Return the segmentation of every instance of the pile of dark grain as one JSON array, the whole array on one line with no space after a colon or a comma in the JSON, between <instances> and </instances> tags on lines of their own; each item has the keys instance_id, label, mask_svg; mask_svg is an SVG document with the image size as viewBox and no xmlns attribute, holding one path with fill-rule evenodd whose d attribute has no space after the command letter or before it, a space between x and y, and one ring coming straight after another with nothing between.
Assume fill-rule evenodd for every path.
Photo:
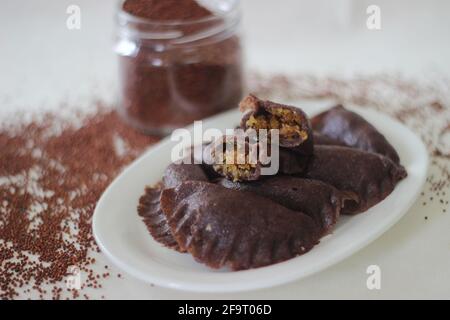
<instances>
[{"instance_id":1,"label":"pile of dark grain","mask_svg":"<svg viewBox=\"0 0 450 320\"><path fill-rule=\"evenodd\" d=\"M96 261L90 255L98 249L91 232L91 218L96 203L103 191L122 167L129 163L146 147L156 140L142 135L123 125L115 112L99 107L98 113L82 120L81 126L75 126L68 122L50 115L26 124L3 124L0 131L0 298L14 298L20 292L28 294L35 290L41 298L77 297L80 293L76 290L67 288L64 281L70 266L76 266L86 275L82 288L86 287L97 288L101 287L100 279L108 277L109 273L96 274L90 266ZM43 289L54 287L51 291Z\"/></svg>"}]
</instances>

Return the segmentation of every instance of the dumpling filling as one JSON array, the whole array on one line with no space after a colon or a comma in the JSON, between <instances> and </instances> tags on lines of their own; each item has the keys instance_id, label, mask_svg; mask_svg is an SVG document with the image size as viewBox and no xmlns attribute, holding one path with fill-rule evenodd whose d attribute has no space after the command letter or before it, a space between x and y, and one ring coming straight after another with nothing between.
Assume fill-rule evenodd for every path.
<instances>
[{"instance_id":1,"label":"dumpling filling","mask_svg":"<svg viewBox=\"0 0 450 320\"><path fill-rule=\"evenodd\" d=\"M229 147L224 151L224 155L221 163L217 163L213 165L214 170L220 174L234 181L245 181L252 180L252 178L257 176L258 167L257 163L251 163L249 152L245 147L238 147L238 144L235 143L233 147ZM249 146L246 143L245 146Z\"/></svg>"},{"instance_id":2,"label":"dumpling filling","mask_svg":"<svg viewBox=\"0 0 450 320\"><path fill-rule=\"evenodd\" d=\"M270 114L251 115L246 122L246 127L251 128L256 130L263 129L278 129L280 134L284 139L293 140L297 139L299 136L302 141L308 140L308 131L301 129L302 120L300 116L289 109L280 108L271 110L272 113Z\"/></svg>"}]
</instances>

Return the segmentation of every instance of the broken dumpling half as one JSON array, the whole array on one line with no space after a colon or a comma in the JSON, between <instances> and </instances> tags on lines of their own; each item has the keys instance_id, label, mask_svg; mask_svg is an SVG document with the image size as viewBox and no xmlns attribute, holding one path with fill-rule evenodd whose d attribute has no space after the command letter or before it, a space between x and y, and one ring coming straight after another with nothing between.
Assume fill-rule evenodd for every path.
<instances>
[{"instance_id":1,"label":"broken dumpling half","mask_svg":"<svg viewBox=\"0 0 450 320\"><path fill-rule=\"evenodd\" d=\"M264 129L268 130L273 129L279 130L279 143L280 147L285 147L290 148L301 154L308 155L313 154L313 135L309 120L305 113L299 108L291 106L280 104L270 101L261 100L253 95L249 95L241 101L239 106L241 111L245 113L241 121L241 126L244 130L251 129L259 130Z\"/></svg>"}]
</instances>

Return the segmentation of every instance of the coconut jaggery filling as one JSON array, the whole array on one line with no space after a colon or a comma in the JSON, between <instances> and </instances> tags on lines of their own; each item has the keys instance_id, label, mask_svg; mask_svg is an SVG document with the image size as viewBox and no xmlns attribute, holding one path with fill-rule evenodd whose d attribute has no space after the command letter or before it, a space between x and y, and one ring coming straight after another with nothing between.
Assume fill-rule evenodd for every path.
<instances>
[{"instance_id":1,"label":"coconut jaggery filling","mask_svg":"<svg viewBox=\"0 0 450 320\"><path fill-rule=\"evenodd\" d=\"M235 143L234 149L230 150L229 149L225 150L223 158L222 163L217 164L213 165L214 170L220 174L221 174L236 182L237 181L248 180L255 172L257 165L256 163L251 163L250 155L244 151L246 149L238 148Z\"/></svg>"},{"instance_id":2,"label":"coconut jaggery filling","mask_svg":"<svg viewBox=\"0 0 450 320\"><path fill-rule=\"evenodd\" d=\"M271 109L271 113L256 115L251 115L246 122L247 128L252 128L256 130L263 129L278 129L280 136L284 138L284 139L293 140L299 137L304 141L308 139L308 132L302 128L302 118L297 114L291 110L284 108Z\"/></svg>"}]
</instances>

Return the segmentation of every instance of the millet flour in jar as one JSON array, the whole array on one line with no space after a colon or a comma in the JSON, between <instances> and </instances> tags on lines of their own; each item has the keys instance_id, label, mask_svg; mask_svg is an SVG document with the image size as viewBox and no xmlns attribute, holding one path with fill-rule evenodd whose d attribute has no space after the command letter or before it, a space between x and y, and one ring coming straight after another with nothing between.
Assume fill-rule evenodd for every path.
<instances>
[{"instance_id":1,"label":"millet flour in jar","mask_svg":"<svg viewBox=\"0 0 450 320\"><path fill-rule=\"evenodd\" d=\"M238 9L233 7L227 11L214 13L193 0L125 0L118 15L119 25L118 42L116 48L119 58L121 85L121 101L119 110L127 122L147 133L158 134L168 134L174 129L237 106L242 96L242 52L238 29L240 19Z\"/></svg>"}]
</instances>

